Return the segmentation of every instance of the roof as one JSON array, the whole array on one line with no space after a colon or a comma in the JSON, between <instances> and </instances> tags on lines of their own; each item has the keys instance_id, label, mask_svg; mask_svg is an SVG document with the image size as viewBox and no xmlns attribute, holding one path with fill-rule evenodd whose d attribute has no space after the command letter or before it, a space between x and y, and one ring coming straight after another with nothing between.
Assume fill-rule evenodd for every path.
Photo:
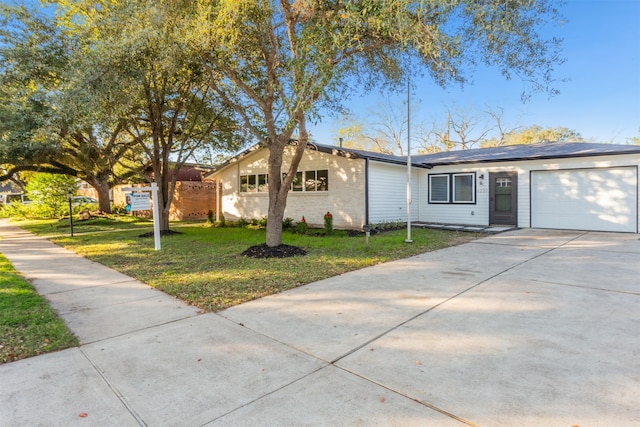
<instances>
[{"instance_id":1,"label":"roof","mask_svg":"<svg viewBox=\"0 0 640 427\"><path fill-rule=\"evenodd\" d=\"M546 142L544 143L503 146L499 147L452 151L412 156L412 163L417 162L425 166L430 166L472 163L495 162L549 159L600 156L605 155L640 154L640 145L623 145L577 142Z\"/></svg>"},{"instance_id":2,"label":"roof","mask_svg":"<svg viewBox=\"0 0 640 427\"><path fill-rule=\"evenodd\" d=\"M308 142L307 149L313 150L333 155L354 159L366 159L388 163L406 165L406 157L368 151L314 143ZM260 149L266 148L263 144L258 143L239 153L225 162L214 167L210 174L217 172L235 163L244 157ZM420 164L412 160L412 164L416 167L429 168L430 166Z\"/></svg>"},{"instance_id":3,"label":"roof","mask_svg":"<svg viewBox=\"0 0 640 427\"><path fill-rule=\"evenodd\" d=\"M420 155L412 155L411 162L414 167L429 168L441 165L532 160L583 157L609 155L640 154L640 145L624 145L578 142L546 142L544 143L502 146L498 147L451 151ZM325 153L353 159L366 159L388 163L403 165L407 165L407 156L398 156L368 151L314 143L308 143L306 148ZM259 149L266 148L261 144L255 144L227 161L213 168L213 172L218 171Z\"/></svg>"},{"instance_id":4,"label":"roof","mask_svg":"<svg viewBox=\"0 0 640 427\"><path fill-rule=\"evenodd\" d=\"M403 165L407 164L407 156L399 156L381 153L362 150L312 143L308 143L309 148L315 149L318 151L349 158L360 158L383 162ZM413 166L427 168L431 166L429 166L415 162L412 157L412 162Z\"/></svg>"}]
</instances>

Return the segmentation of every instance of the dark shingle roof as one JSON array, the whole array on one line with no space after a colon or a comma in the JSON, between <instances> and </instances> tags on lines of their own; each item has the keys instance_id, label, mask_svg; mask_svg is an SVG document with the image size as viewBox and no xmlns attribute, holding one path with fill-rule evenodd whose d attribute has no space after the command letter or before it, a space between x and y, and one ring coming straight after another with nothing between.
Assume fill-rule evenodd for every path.
<instances>
[{"instance_id":1,"label":"dark shingle roof","mask_svg":"<svg viewBox=\"0 0 640 427\"><path fill-rule=\"evenodd\" d=\"M308 143L308 147L313 149L330 154L337 155L349 158L360 158L395 164L406 165L407 161L406 156L398 156L387 154L368 151L349 148L312 143ZM415 162L412 157L412 164L417 167L425 167L427 166Z\"/></svg>"},{"instance_id":2,"label":"dark shingle roof","mask_svg":"<svg viewBox=\"0 0 640 427\"><path fill-rule=\"evenodd\" d=\"M603 155L640 154L640 145L622 145L579 142L575 143L563 142L547 142L534 144L504 146L498 147L444 152L432 154L412 156L412 162L420 163L424 166L431 166L470 163L495 162L548 159L598 156Z\"/></svg>"},{"instance_id":3,"label":"dark shingle roof","mask_svg":"<svg viewBox=\"0 0 640 427\"><path fill-rule=\"evenodd\" d=\"M412 155L411 162L414 167L431 168L435 166L443 165L530 160L599 156L603 155L640 154L640 145L624 145L577 142L546 142L544 143L504 146L499 147L452 151L421 155ZM398 156L368 151L314 143L308 143L307 148L334 155L355 159L368 159L393 164L406 165L407 156ZM259 149L265 147L261 144L256 144L226 162L212 169L218 171L235 162L241 158Z\"/></svg>"}]
</instances>

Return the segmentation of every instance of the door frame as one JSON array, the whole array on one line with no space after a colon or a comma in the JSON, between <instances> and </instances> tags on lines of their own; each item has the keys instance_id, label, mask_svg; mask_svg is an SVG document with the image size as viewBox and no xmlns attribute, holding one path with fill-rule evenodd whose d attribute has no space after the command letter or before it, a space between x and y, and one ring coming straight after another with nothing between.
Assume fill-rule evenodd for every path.
<instances>
[{"instance_id":1,"label":"door frame","mask_svg":"<svg viewBox=\"0 0 640 427\"><path fill-rule=\"evenodd\" d=\"M508 225L517 226L518 222L518 173L514 171L508 171L504 172L489 172L489 225ZM511 177L511 192L512 220L501 220L497 218L495 210L494 197L495 199L495 183L496 179L502 177Z\"/></svg>"}]
</instances>

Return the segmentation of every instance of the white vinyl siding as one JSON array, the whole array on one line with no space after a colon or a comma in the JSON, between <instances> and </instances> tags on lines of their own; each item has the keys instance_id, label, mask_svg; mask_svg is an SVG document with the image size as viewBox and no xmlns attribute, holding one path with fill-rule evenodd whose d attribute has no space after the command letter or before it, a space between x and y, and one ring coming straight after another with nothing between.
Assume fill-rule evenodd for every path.
<instances>
[{"instance_id":1,"label":"white vinyl siding","mask_svg":"<svg viewBox=\"0 0 640 427\"><path fill-rule=\"evenodd\" d=\"M369 224L378 224L384 222L407 222L407 170L406 166L380 162L370 161L368 174L369 196ZM411 213L413 221L417 221L420 207L419 192L419 182L417 170L412 169L412 196Z\"/></svg>"}]
</instances>

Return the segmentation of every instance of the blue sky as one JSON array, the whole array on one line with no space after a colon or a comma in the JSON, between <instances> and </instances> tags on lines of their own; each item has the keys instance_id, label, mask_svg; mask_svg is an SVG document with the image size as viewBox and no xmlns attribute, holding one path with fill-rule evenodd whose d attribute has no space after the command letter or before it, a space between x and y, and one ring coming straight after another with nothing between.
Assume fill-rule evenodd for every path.
<instances>
[{"instance_id":1,"label":"blue sky","mask_svg":"<svg viewBox=\"0 0 640 427\"><path fill-rule=\"evenodd\" d=\"M417 82L410 101L415 109L411 117L412 123L432 123L445 117L448 108L471 115L491 109L503 109L503 121L507 128L526 127L536 124L545 127L565 127L579 132L587 141L624 144L631 138L640 136L640 0L571 0L560 8L567 22L563 26L552 28L556 36L563 38L563 52L566 62L556 68L555 78L568 80L557 84L560 94L551 98L546 94L538 93L525 103L520 100L524 86L518 79L506 81L497 70L481 69L469 76L472 83L461 88L454 86L443 89L426 79ZM371 107L388 97L393 105L401 105L406 95L392 95L375 92L362 97L355 97L344 103L355 115L364 118L371 113ZM335 143L340 122L332 117L325 117L322 122L311 127L312 136L317 142L329 144Z\"/></svg>"}]
</instances>

